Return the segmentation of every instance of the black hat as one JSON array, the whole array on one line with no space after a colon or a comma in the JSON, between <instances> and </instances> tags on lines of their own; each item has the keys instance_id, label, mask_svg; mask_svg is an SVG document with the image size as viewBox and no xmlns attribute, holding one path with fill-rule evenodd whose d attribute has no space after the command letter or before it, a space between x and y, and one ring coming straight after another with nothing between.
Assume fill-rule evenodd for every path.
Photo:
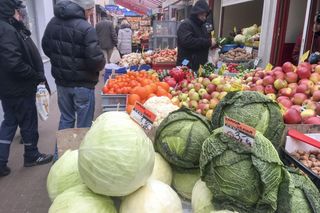
<instances>
[{"instance_id":1,"label":"black hat","mask_svg":"<svg viewBox=\"0 0 320 213\"><path fill-rule=\"evenodd\" d=\"M209 6L205 0L199 0L199 2L198 0L192 8L191 11L192 16L193 15L195 15L206 12L207 13L209 13L209 9L210 10Z\"/></svg>"},{"instance_id":2,"label":"black hat","mask_svg":"<svg viewBox=\"0 0 320 213\"><path fill-rule=\"evenodd\" d=\"M25 8L22 1L18 0L0 0L0 17L7 18L13 17L14 13L15 15L15 10L18 9Z\"/></svg>"}]
</instances>

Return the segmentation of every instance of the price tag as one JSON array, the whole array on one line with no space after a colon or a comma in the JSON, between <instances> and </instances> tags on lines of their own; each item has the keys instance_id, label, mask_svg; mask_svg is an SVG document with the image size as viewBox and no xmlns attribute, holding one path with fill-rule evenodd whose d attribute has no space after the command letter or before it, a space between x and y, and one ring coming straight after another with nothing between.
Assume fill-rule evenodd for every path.
<instances>
[{"instance_id":1,"label":"price tag","mask_svg":"<svg viewBox=\"0 0 320 213\"><path fill-rule=\"evenodd\" d=\"M131 118L135 121L143 128L149 130L151 130L153 122L155 121L156 117L157 116L150 111L145 108L142 104L137 102L130 115Z\"/></svg>"},{"instance_id":2,"label":"price tag","mask_svg":"<svg viewBox=\"0 0 320 213\"><path fill-rule=\"evenodd\" d=\"M261 60L262 59L257 57L254 61L254 67L256 68L257 67Z\"/></svg>"},{"instance_id":3,"label":"price tag","mask_svg":"<svg viewBox=\"0 0 320 213\"><path fill-rule=\"evenodd\" d=\"M189 60L185 59L182 61L182 65L185 66L187 66L189 64Z\"/></svg>"},{"instance_id":4,"label":"price tag","mask_svg":"<svg viewBox=\"0 0 320 213\"><path fill-rule=\"evenodd\" d=\"M271 71L273 67L273 65L272 65L269 63L268 63L265 69L267 71Z\"/></svg>"},{"instance_id":5,"label":"price tag","mask_svg":"<svg viewBox=\"0 0 320 213\"><path fill-rule=\"evenodd\" d=\"M252 147L255 142L255 140L256 130L253 128L245 124L239 122L226 116L224 118L224 125L223 130L226 135L238 141L238 142L250 147Z\"/></svg>"},{"instance_id":6,"label":"price tag","mask_svg":"<svg viewBox=\"0 0 320 213\"><path fill-rule=\"evenodd\" d=\"M310 51L305 52L302 56L301 55L300 62L304 62L309 56Z\"/></svg>"},{"instance_id":7,"label":"price tag","mask_svg":"<svg viewBox=\"0 0 320 213\"><path fill-rule=\"evenodd\" d=\"M244 48L246 52L247 53L252 54L253 48L254 47L250 47L246 46Z\"/></svg>"}]
</instances>

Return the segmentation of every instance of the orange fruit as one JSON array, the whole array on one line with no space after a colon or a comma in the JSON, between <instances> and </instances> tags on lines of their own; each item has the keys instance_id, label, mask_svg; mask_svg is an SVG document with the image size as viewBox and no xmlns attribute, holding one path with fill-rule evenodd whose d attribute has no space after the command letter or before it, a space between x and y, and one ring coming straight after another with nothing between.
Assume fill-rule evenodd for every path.
<instances>
[{"instance_id":1,"label":"orange fruit","mask_svg":"<svg viewBox=\"0 0 320 213\"><path fill-rule=\"evenodd\" d=\"M154 94L157 90L157 85L155 83L151 83L153 84L148 85L152 90L152 91Z\"/></svg>"},{"instance_id":2,"label":"orange fruit","mask_svg":"<svg viewBox=\"0 0 320 213\"><path fill-rule=\"evenodd\" d=\"M141 101L140 97L136 94L130 94L128 97L128 104L131 105L135 105L136 102L140 102Z\"/></svg>"},{"instance_id":3,"label":"orange fruit","mask_svg":"<svg viewBox=\"0 0 320 213\"><path fill-rule=\"evenodd\" d=\"M147 97L147 100L152 97L156 96L156 94L152 93Z\"/></svg>"},{"instance_id":4,"label":"orange fruit","mask_svg":"<svg viewBox=\"0 0 320 213\"><path fill-rule=\"evenodd\" d=\"M136 94L142 99L144 99L148 97L147 91L145 91L145 88L140 86L138 86L137 88L136 86L135 94Z\"/></svg>"},{"instance_id":5,"label":"orange fruit","mask_svg":"<svg viewBox=\"0 0 320 213\"><path fill-rule=\"evenodd\" d=\"M157 85L161 87L166 91L168 92L170 88L170 86L165 82L157 82Z\"/></svg>"},{"instance_id":6,"label":"orange fruit","mask_svg":"<svg viewBox=\"0 0 320 213\"><path fill-rule=\"evenodd\" d=\"M156 94L158 97L163 96L167 96L168 92L167 94L167 91L163 90L165 89L160 88L159 87L156 93Z\"/></svg>"},{"instance_id":7,"label":"orange fruit","mask_svg":"<svg viewBox=\"0 0 320 213\"><path fill-rule=\"evenodd\" d=\"M134 107L133 105L127 105L126 110L129 115Z\"/></svg>"}]
</instances>

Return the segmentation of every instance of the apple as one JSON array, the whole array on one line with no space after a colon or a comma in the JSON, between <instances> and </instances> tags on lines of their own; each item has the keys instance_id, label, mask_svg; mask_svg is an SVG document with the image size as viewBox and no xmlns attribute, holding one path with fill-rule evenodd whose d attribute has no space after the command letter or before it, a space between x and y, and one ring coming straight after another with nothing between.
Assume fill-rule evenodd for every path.
<instances>
[{"instance_id":1,"label":"apple","mask_svg":"<svg viewBox=\"0 0 320 213\"><path fill-rule=\"evenodd\" d=\"M203 86L201 83L196 83L194 86L194 87L197 92L204 87Z\"/></svg>"},{"instance_id":2,"label":"apple","mask_svg":"<svg viewBox=\"0 0 320 213\"><path fill-rule=\"evenodd\" d=\"M279 71L283 72L283 71L282 67L278 66L275 66L277 67L273 68L272 72L275 73L273 72Z\"/></svg>"},{"instance_id":3,"label":"apple","mask_svg":"<svg viewBox=\"0 0 320 213\"><path fill-rule=\"evenodd\" d=\"M294 71L294 67L292 63L290 62L285 62L282 66L282 68L283 72L288 73L289 72L293 72Z\"/></svg>"},{"instance_id":4,"label":"apple","mask_svg":"<svg viewBox=\"0 0 320 213\"><path fill-rule=\"evenodd\" d=\"M279 94L282 96L284 96L291 97L293 94L293 90L290 88L283 88L279 90Z\"/></svg>"},{"instance_id":5,"label":"apple","mask_svg":"<svg viewBox=\"0 0 320 213\"><path fill-rule=\"evenodd\" d=\"M303 63L300 63L298 67L301 66L299 67L303 67L307 68L307 70L311 72L312 68L312 65L310 63L306 62L301 62Z\"/></svg>"},{"instance_id":6,"label":"apple","mask_svg":"<svg viewBox=\"0 0 320 213\"><path fill-rule=\"evenodd\" d=\"M305 118L304 124L315 124L320 125L320 118L318 117L310 117L306 119Z\"/></svg>"},{"instance_id":7,"label":"apple","mask_svg":"<svg viewBox=\"0 0 320 213\"><path fill-rule=\"evenodd\" d=\"M219 96L218 97L219 100L222 100L227 94L227 92L221 92Z\"/></svg>"},{"instance_id":8,"label":"apple","mask_svg":"<svg viewBox=\"0 0 320 213\"><path fill-rule=\"evenodd\" d=\"M201 99L199 102L199 103L208 104L209 104L209 100L205 99Z\"/></svg>"},{"instance_id":9,"label":"apple","mask_svg":"<svg viewBox=\"0 0 320 213\"><path fill-rule=\"evenodd\" d=\"M315 91L319 91L320 89L320 85L318 84L314 85L310 90L312 95Z\"/></svg>"},{"instance_id":10,"label":"apple","mask_svg":"<svg viewBox=\"0 0 320 213\"><path fill-rule=\"evenodd\" d=\"M194 89L194 84L193 83L189 83L187 86L188 90Z\"/></svg>"},{"instance_id":11,"label":"apple","mask_svg":"<svg viewBox=\"0 0 320 213\"><path fill-rule=\"evenodd\" d=\"M320 74L318 73L312 73L309 79L315 84L319 82L320 80Z\"/></svg>"},{"instance_id":12,"label":"apple","mask_svg":"<svg viewBox=\"0 0 320 213\"><path fill-rule=\"evenodd\" d=\"M211 73L209 76L210 81L211 81L218 76L216 75L218 74Z\"/></svg>"},{"instance_id":13,"label":"apple","mask_svg":"<svg viewBox=\"0 0 320 213\"><path fill-rule=\"evenodd\" d=\"M253 77L252 80L253 83L255 83L262 78L257 77Z\"/></svg>"},{"instance_id":14,"label":"apple","mask_svg":"<svg viewBox=\"0 0 320 213\"><path fill-rule=\"evenodd\" d=\"M263 81L264 80L260 79L256 81L255 84L258 85L263 85Z\"/></svg>"},{"instance_id":15,"label":"apple","mask_svg":"<svg viewBox=\"0 0 320 213\"><path fill-rule=\"evenodd\" d=\"M300 113L303 121L304 120L305 120L311 117L317 116L316 115L315 110L311 109L306 109L304 110Z\"/></svg>"},{"instance_id":16,"label":"apple","mask_svg":"<svg viewBox=\"0 0 320 213\"><path fill-rule=\"evenodd\" d=\"M272 94L276 93L276 91L274 87L272 86L274 85L267 85L264 90L265 94Z\"/></svg>"},{"instance_id":17,"label":"apple","mask_svg":"<svg viewBox=\"0 0 320 213\"><path fill-rule=\"evenodd\" d=\"M301 84L297 87L296 91L297 93L301 93L310 94L310 90L307 84Z\"/></svg>"},{"instance_id":18,"label":"apple","mask_svg":"<svg viewBox=\"0 0 320 213\"><path fill-rule=\"evenodd\" d=\"M289 83L294 83L298 82L298 74L294 72L288 72L290 73L286 73L285 76L285 80Z\"/></svg>"},{"instance_id":19,"label":"apple","mask_svg":"<svg viewBox=\"0 0 320 213\"><path fill-rule=\"evenodd\" d=\"M200 88L198 92L201 97L205 94L208 94L206 89L202 88L201 89Z\"/></svg>"},{"instance_id":20,"label":"apple","mask_svg":"<svg viewBox=\"0 0 320 213\"><path fill-rule=\"evenodd\" d=\"M211 93L215 91L217 86L211 83L209 85L208 83L206 90L207 88L207 92L211 94Z\"/></svg>"},{"instance_id":21,"label":"apple","mask_svg":"<svg viewBox=\"0 0 320 213\"><path fill-rule=\"evenodd\" d=\"M272 83L272 86L275 80L272 76L269 75L269 76L264 77L263 80L263 84L264 86L271 85Z\"/></svg>"},{"instance_id":22,"label":"apple","mask_svg":"<svg viewBox=\"0 0 320 213\"><path fill-rule=\"evenodd\" d=\"M302 106L298 105L293 105L289 108L294 108L295 109L299 112L303 111L302 110Z\"/></svg>"},{"instance_id":23,"label":"apple","mask_svg":"<svg viewBox=\"0 0 320 213\"><path fill-rule=\"evenodd\" d=\"M320 91L318 90L314 92L312 96L312 100L316 102L319 102L320 100Z\"/></svg>"},{"instance_id":24,"label":"apple","mask_svg":"<svg viewBox=\"0 0 320 213\"><path fill-rule=\"evenodd\" d=\"M198 102L195 100L191 100L189 103L189 108L193 110L196 110L198 107Z\"/></svg>"},{"instance_id":25,"label":"apple","mask_svg":"<svg viewBox=\"0 0 320 213\"><path fill-rule=\"evenodd\" d=\"M292 100L293 104L298 105L302 105L304 101L308 98L306 94L302 93L295 93L293 96Z\"/></svg>"},{"instance_id":26,"label":"apple","mask_svg":"<svg viewBox=\"0 0 320 213\"><path fill-rule=\"evenodd\" d=\"M281 71L277 70L275 72L274 70L274 74L273 72L275 79L285 79L285 73Z\"/></svg>"},{"instance_id":27,"label":"apple","mask_svg":"<svg viewBox=\"0 0 320 213\"><path fill-rule=\"evenodd\" d=\"M223 90L223 91L227 92L231 91L232 86L230 86L232 85L228 83L224 85Z\"/></svg>"},{"instance_id":28,"label":"apple","mask_svg":"<svg viewBox=\"0 0 320 213\"><path fill-rule=\"evenodd\" d=\"M307 79L303 79L299 81L299 86L300 84L304 84L308 85L309 88L311 88L315 85L311 80Z\"/></svg>"},{"instance_id":29,"label":"apple","mask_svg":"<svg viewBox=\"0 0 320 213\"><path fill-rule=\"evenodd\" d=\"M219 76L215 78L214 78L211 82L216 85L220 85L224 83L225 82L223 78L224 77Z\"/></svg>"},{"instance_id":30,"label":"apple","mask_svg":"<svg viewBox=\"0 0 320 213\"><path fill-rule=\"evenodd\" d=\"M280 104L287 109L288 109L293 105L291 101L288 99L283 99L279 101L279 105Z\"/></svg>"},{"instance_id":31,"label":"apple","mask_svg":"<svg viewBox=\"0 0 320 213\"><path fill-rule=\"evenodd\" d=\"M216 98L214 98L210 100L209 104L209 108L211 109L215 109L219 102L220 101Z\"/></svg>"},{"instance_id":32,"label":"apple","mask_svg":"<svg viewBox=\"0 0 320 213\"><path fill-rule=\"evenodd\" d=\"M248 85L243 85L243 86L242 90L245 91L250 91L250 86Z\"/></svg>"},{"instance_id":33,"label":"apple","mask_svg":"<svg viewBox=\"0 0 320 213\"><path fill-rule=\"evenodd\" d=\"M203 77L199 77L198 79L197 77L197 82L200 83L202 83L204 79Z\"/></svg>"},{"instance_id":34,"label":"apple","mask_svg":"<svg viewBox=\"0 0 320 213\"><path fill-rule=\"evenodd\" d=\"M209 104L201 103L199 104L198 105L198 109L200 109L202 114L204 114L204 116L209 109Z\"/></svg>"},{"instance_id":35,"label":"apple","mask_svg":"<svg viewBox=\"0 0 320 213\"><path fill-rule=\"evenodd\" d=\"M320 103L318 102L315 103L316 107L315 111L317 115L320 115Z\"/></svg>"},{"instance_id":36,"label":"apple","mask_svg":"<svg viewBox=\"0 0 320 213\"><path fill-rule=\"evenodd\" d=\"M256 85L254 88L254 91L260 92L260 93L264 94L264 86L260 85Z\"/></svg>"},{"instance_id":37,"label":"apple","mask_svg":"<svg viewBox=\"0 0 320 213\"><path fill-rule=\"evenodd\" d=\"M174 105L179 106L180 102L178 97L173 97L171 100L171 101Z\"/></svg>"},{"instance_id":38,"label":"apple","mask_svg":"<svg viewBox=\"0 0 320 213\"><path fill-rule=\"evenodd\" d=\"M225 91L224 90L224 86L225 85L221 84L217 86L216 91L221 92Z\"/></svg>"},{"instance_id":39,"label":"apple","mask_svg":"<svg viewBox=\"0 0 320 213\"><path fill-rule=\"evenodd\" d=\"M185 78L184 80L182 80L180 84L182 88L187 88L188 84L188 82Z\"/></svg>"},{"instance_id":40,"label":"apple","mask_svg":"<svg viewBox=\"0 0 320 213\"><path fill-rule=\"evenodd\" d=\"M316 65L314 69L315 73L319 73L320 75L320 65Z\"/></svg>"},{"instance_id":41,"label":"apple","mask_svg":"<svg viewBox=\"0 0 320 213\"><path fill-rule=\"evenodd\" d=\"M249 77L245 79L244 79L246 83L252 82L253 81L253 77Z\"/></svg>"},{"instance_id":42,"label":"apple","mask_svg":"<svg viewBox=\"0 0 320 213\"><path fill-rule=\"evenodd\" d=\"M261 79L265 77L265 74L263 70L258 70L255 74L255 75L253 76L258 77Z\"/></svg>"},{"instance_id":43,"label":"apple","mask_svg":"<svg viewBox=\"0 0 320 213\"><path fill-rule=\"evenodd\" d=\"M296 72L297 72L298 75L300 79L306 79L310 78L311 74L311 68L310 71L307 67L299 65Z\"/></svg>"},{"instance_id":44,"label":"apple","mask_svg":"<svg viewBox=\"0 0 320 213\"><path fill-rule=\"evenodd\" d=\"M279 102L284 99L288 99L288 100L290 99L286 96L280 96L277 98L277 102Z\"/></svg>"},{"instance_id":45,"label":"apple","mask_svg":"<svg viewBox=\"0 0 320 213\"><path fill-rule=\"evenodd\" d=\"M304 104L302 104L305 109L309 109L316 110L317 109L317 105L316 102L313 101L309 99L306 100L302 103Z\"/></svg>"},{"instance_id":46,"label":"apple","mask_svg":"<svg viewBox=\"0 0 320 213\"><path fill-rule=\"evenodd\" d=\"M202 113L201 109L197 109L196 112L196 113L201 114L202 114Z\"/></svg>"},{"instance_id":47,"label":"apple","mask_svg":"<svg viewBox=\"0 0 320 213\"><path fill-rule=\"evenodd\" d=\"M220 94L221 93L216 91L212 93L211 94L211 98L214 98L212 99L217 98L218 98Z\"/></svg>"},{"instance_id":48,"label":"apple","mask_svg":"<svg viewBox=\"0 0 320 213\"><path fill-rule=\"evenodd\" d=\"M179 95L179 100L182 101L186 101L188 97L188 94L182 93Z\"/></svg>"},{"instance_id":49,"label":"apple","mask_svg":"<svg viewBox=\"0 0 320 213\"><path fill-rule=\"evenodd\" d=\"M183 101L184 102L180 102L179 107L183 107L184 106L185 107L189 107L189 104L187 102Z\"/></svg>"},{"instance_id":50,"label":"apple","mask_svg":"<svg viewBox=\"0 0 320 213\"><path fill-rule=\"evenodd\" d=\"M208 78L204 78L202 82L202 83L206 88L211 82L209 78Z\"/></svg>"},{"instance_id":51,"label":"apple","mask_svg":"<svg viewBox=\"0 0 320 213\"><path fill-rule=\"evenodd\" d=\"M181 92L182 90L182 93L188 93L188 89L186 88L182 88Z\"/></svg>"},{"instance_id":52,"label":"apple","mask_svg":"<svg viewBox=\"0 0 320 213\"><path fill-rule=\"evenodd\" d=\"M266 95L266 96L272 100L276 100L276 95L271 93Z\"/></svg>"},{"instance_id":53,"label":"apple","mask_svg":"<svg viewBox=\"0 0 320 213\"><path fill-rule=\"evenodd\" d=\"M212 109L209 109L206 114L205 116L210 120L212 119L213 111Z\"/></svg>"},{"instance_id":54,"label":"apple","mask_svg":"<svg viewBox=\"0 0 320 213\"><path fill-rule=\"evenodd\" d=\"M301 113L296 110L292 108L288 109L285 113L283 117L284 118L284 122L287 124L300 124L302 122L302 118L300 114Z\"/></svg>"},{"instance_id":55,"label":"apple","mask_svg":"<svg viewBox=\"0 0 320 213\"><path fill-rule=\"evenodd\" d=\"M200 95L198 93L194 92L195 93L189 94L189 96L190 100L199 101L200 99Z\"/></svg>"},{"instance_id":56,"label":"apple","mask_svg":"<svg viewBox=\"0 0 320 213\"><path fill-rule=\"evenodd\" d=\"M207 93L201 96L203 100L204 99L210 100L211 99L211 95Z\"/></svg>"},{"instance_id":57,"label":"apple","mask_svg":"<svg viewBox=\"0 0 320 213\"><path fill-rule=\"evenodd\" d=\"M282 79L276 79L274 83L274 87L278 90L283 89L281 88L286 88L288 85L287 81L286 81Z\"/></svg>"},{"instance_id":58,"label":"apple","mask_svg":"<svg viewBox=\"0 0 320 213\"><path fill-rule=\"evenodd\" d=\"M294 91L296 91L296 90L298 86L298 84L296 83L290 83L289 85L288 83L288 88L290 88Z\"/></svg>"}]
</instances>

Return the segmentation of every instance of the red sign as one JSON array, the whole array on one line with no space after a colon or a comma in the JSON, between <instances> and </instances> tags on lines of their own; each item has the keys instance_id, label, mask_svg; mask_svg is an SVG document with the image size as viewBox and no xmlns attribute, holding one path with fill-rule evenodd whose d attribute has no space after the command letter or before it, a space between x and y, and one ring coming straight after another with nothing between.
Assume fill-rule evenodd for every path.
<instances>
[{"instance_id":1,"label":"red sign","mask_svg":"<svg viewBox=\"0 0 320 213\"><path fill-rule=\"evenodd\" d=\"M144 5L142 4L138 4L131 1L125 0L115 0L115 4L121 5L122 6L128 9L136 12L143 15L146 15L148 11L148 8L144 7Z\"/></svg>"},{"instance_id":2,"label":"red sign","mask_svg":"<svg viewBox=\"0 0 320 213\"><path fill-rule=\"evenodd\" d=\"M143 106L141 103L137 102L135 106L130 115L131 118L135 121L141 126L145 129L146 129L150 130L152 127L152 125L156 118L156 115L154 114Z\"/></svg>"}]
</instances>

